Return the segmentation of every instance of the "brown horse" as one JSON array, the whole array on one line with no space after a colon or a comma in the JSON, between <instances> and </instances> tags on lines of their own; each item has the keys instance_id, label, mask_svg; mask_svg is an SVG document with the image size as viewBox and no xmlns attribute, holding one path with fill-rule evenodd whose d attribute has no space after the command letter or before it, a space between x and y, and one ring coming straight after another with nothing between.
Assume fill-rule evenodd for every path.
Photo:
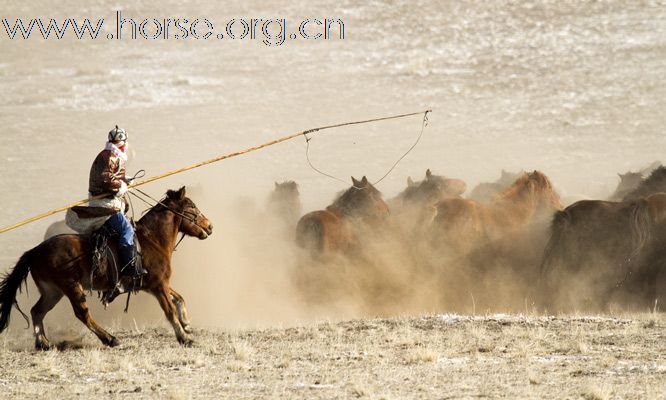
<instances>
[{"instance_id":1,"label":"brown horse","mask_svg":"<svg viewBox=\"0 0 666 400\"><path fill-rule=\"evenodd\" d=\"M296 241L299 246L309 250L313 254L317 254L341 252L347 252L355 248L358 243L358 232L365 228L375 229L381 224L385 222L389 214L388 206L383 200L380 192L364 177L359 181L352 177L353 186L340 195L333 203L324 210L314 211L305 215L299 220L296 230Z\"/></svg>"},{"instance_id":2,"label":"brown horse","mask_svg":"<svg viewBox=\"0 0 666 400\"><path fill-rule=\"evenodd\" d=\"M565 306L578 305L579 300L596 301L597 305L605 305L612 293L618 290L625 293L639 292L639 298L649 304L657 298L656 288L657 276L664 262L664 247L666 240L666 193L658 193L642 199L617 202L595 200L580 201L555 214L551 226L551 236L544 252L541 268L542 289L555 302Z\"/></svg>"},{"instance_id":3,"label":"brown horse","mask_svg":"<svg viewBox=\"0 0 666 400\"><path fill-rule=\"evenodd\" d=\"M448 250L452 250L454 255L466 255L472 250L487 243L502 239L507 234L522 230L530 223L538 220L545 215L550 216L553 212L562 208L560 199L549 179L542 173L538 171L530 173L524 173L508 188L496 196L491 203L485 204L466 199L445 199L436 204L436 214L431 224L431 231L433 243L437 245L443 242Z\"/></svg>"},{"instance_id":4,"label":"brown horse","mask_svg":"<svg viewBox=\"0 0 666 400\"><path fill-rule=\"evenodd\" d=\"M82 322L107 346L117 346L119 341L95 322L90 314L86 300L85 290L109 291L115 287L109 274L97 273L92 269L92 247L88 236L67 234L53 237L23 254L11 272L6 275L0 285L0 332L6 328L9 322L12 305L16 304L17 291L30 272L41 295L31 311L35 337L35 346L39 349L49 349L50 345L44 330L43 319L64 295L68 298L78 319ZM205 239L212 233L212 225L187 196L183 186L179 191L168 191L163 201L149 210L137 223L136 235L142 247L143 266L149 273L143 278L141 289L155 296L174 330L178 341L183 344L192 344L186 333L189 324L183 298L169 286L171 274L171 256L175 246L178 233Z\"/></svg>"}]
</instances>

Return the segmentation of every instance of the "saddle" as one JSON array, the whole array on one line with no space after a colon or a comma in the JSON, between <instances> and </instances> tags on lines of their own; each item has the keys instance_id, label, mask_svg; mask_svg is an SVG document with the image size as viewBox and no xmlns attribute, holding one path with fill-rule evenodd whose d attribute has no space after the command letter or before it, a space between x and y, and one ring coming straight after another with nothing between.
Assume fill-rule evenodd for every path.
<instances>
[{"instance_id":1,"label":"saddle","mask_svg":"<svg viewBox=\"0 0 666 400\"><path fill-rule=\"evenodd\" d=\"M119 295L125 292L136 292L141 286L140 279L132 279L130 286L123 282L119 260L117 241L118 234L112 229L104 225L89 235L89 242L92 249L91 256L91 286L95 277L103 276L113 285L113 289L98 293L104 306L109 304ZM135 241L137 248L137 266L141 266L142 261L140 244L137 237Z\"/></svg>"}]
</instances>

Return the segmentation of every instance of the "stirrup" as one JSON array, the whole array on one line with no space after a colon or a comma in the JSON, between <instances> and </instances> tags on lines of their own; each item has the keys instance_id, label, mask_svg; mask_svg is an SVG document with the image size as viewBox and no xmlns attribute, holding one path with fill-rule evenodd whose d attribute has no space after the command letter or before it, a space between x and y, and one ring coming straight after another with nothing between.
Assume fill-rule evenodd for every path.
<instances>
[{"instance_id":1,"label":"stirrup","mask_svg":"<svg viewBox=\"0 0 666 400\"><path fill-rule=\"evenodd\" d=\"M131 283L130 287L126 287L122 288L127 292L130 292L135 294L138 293L142 286L142 278L143 274L139 275L134 275L130 276L131 282ZM145 273L147 274L147 270Z\"/></svg>"},{"instance_id":2,"label":"stirrup","mask_svg":"<svg viewBox=\"0 0 666 400\"><path fill-rule=\"evenodd\" d=\"M105 308L116 299L119 295L123 294L125 290L120 280L113 289L109 290L103 292L101 300L102 304Z\"/></svg>"}]
</instances>

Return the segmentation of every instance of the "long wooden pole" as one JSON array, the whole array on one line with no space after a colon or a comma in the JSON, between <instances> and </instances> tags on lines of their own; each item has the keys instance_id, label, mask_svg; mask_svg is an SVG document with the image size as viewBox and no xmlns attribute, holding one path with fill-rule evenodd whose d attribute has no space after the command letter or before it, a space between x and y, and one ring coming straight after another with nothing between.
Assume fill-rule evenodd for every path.
<instances>
[{"instance_id":1,"label":"long wooden pole","mask_svg":"<svg viewBox=\"0 0 666 400\"><path fill-rule=\"evenodd\" d=\"M140 186L161 179L196 168L255 151L290 140L297 137L329 129L340 127L381 121L402 118L410 116L419 115L431 112L431 109L422 111L378 118L328 125L302 131L252 147L195 164L158 175L130 185L129 188ZM99 199L106 197L108 195L101 195L90 198L83 199L65 206L51 210L0 229L1 234L57 213L64 211L73 207L85 204L92 200Z\"/></svg>"}]
</instances>

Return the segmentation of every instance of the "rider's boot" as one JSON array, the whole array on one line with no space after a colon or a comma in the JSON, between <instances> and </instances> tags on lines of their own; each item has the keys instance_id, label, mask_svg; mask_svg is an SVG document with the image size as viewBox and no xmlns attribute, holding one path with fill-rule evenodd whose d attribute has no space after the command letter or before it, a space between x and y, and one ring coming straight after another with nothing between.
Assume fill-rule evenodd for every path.
<instances>
[{"instance_id":1,"label":"rider's boot","mask_svg":"<svg viewBox=\"0 0 666 400\"><path fill-rule=\"evenodd\" d=\"M121 265L121 276L140 277L148 273L142 266L139 255L136 248L136 245L131 245L129 246L120 246L118 249Z\"/></svg>"},{"instance_id":2,"label":"rider's boot","mask_svg":"<svg viewBox=\"0 0 666 400\"><path fill-rule=\"evenodd\" d=\"M119 256L122 268L120 272L121 276L120 280L123 284L124 291L135 291L139 289L142 276L148 273L142 266L141 260L138 253L135 245L128 246L120 246L118 249ZM128 286L126 283L127 281L131 282Z\"/></svg>"},{"instance_id":3,"label":"rider's boot","mask_svg":"<svg viewBox=\"0 0 666 400\"><path fill-rule=\"evenodd\" d=\"M141 259L138 253L135 245L133 246L119 246L118 250L120 270L120 274L118 283L112 290L104 292L102 298L102 302L105 306L111 303L119 295L127 292L140 290L141 284L141 278L148 273L142 266Z\"/></svg>"}]
</instances>

